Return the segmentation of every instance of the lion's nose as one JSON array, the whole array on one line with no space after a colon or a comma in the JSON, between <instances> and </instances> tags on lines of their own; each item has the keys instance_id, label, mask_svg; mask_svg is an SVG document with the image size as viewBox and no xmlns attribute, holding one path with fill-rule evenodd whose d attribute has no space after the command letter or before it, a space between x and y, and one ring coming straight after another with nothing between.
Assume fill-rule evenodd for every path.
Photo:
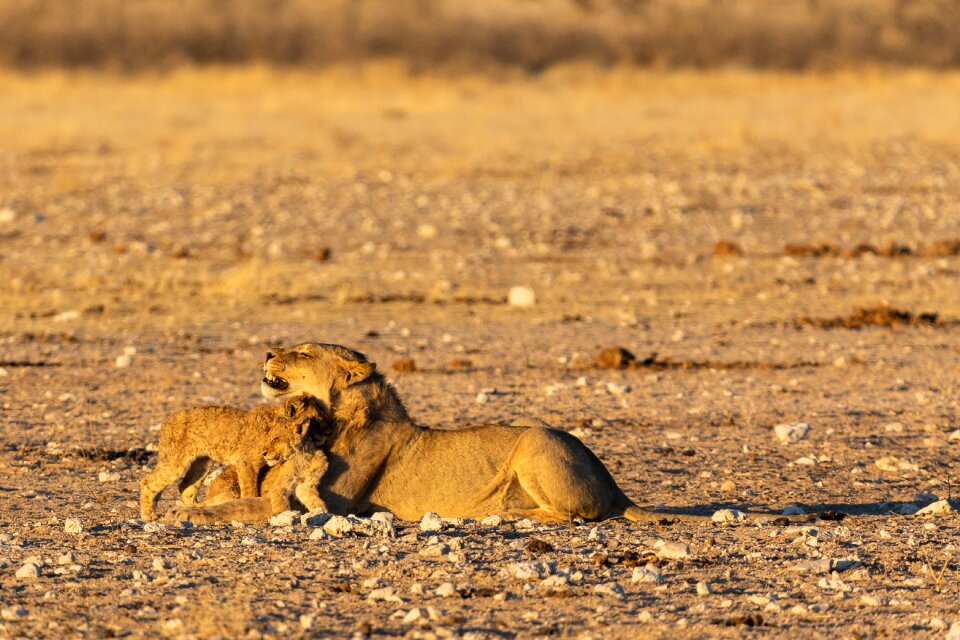
<instances>
[{"instance_id":1,"label":"lion's nose","mask_svg":"<svg viewBox=\"0 0 960 640\"><path fill-rule=\"evenodd\" d=\"M267 351L269 352L266 352L265 362L275 357L276 354L271 351Z\"/></svg>"}]
</instances>

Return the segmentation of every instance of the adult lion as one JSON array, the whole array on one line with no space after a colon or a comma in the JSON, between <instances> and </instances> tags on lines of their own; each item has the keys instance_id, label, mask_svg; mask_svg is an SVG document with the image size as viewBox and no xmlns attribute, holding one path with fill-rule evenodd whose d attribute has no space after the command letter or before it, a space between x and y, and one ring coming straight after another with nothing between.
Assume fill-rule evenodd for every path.
<instances>
[{"instance_id":1,"label":"adult lion","mask_svg":"<svg viewBox=\"0 0 960 640\"><path fill-rule=\"evenodd\" d=\"M510 517L527 517L543 522L557 522L580 518L590 520L622 515L631 520L657 521L670 516L642 510L624 494L600 460L578 439L563 431L543 427L487 425L452 431L418 427L410 418L394 389L364 355L338 345L308 343L268 352L264 364L263 395L274 398L300 394L311 395L329 406L335 421L326 452L330 463L319 490L331 513L343 514L388 510L403 520L416 520L429 510L446 517L481 517L494 514ZM176 508L170 516L199 522L234 520L263 520L270 516L268 502L259 498L239 500L234 475L226 471L211 485L205 506ZM279 469L273 468L264 475L261 495L267 495Z\"/></svg>"}]
</instances>

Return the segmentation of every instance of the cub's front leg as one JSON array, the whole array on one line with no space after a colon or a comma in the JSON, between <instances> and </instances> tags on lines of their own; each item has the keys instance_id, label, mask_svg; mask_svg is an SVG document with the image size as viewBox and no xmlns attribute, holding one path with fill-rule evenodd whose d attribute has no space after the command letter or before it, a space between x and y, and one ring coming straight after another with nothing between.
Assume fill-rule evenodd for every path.
<instances>
[{"instance_id":1,"label":"cub's front leg","mask_svg":"<svg viewBox=\"0 0 960 640\"><path fill-rule=\"evenodd\" d=\"M237 475L241 499L250 498L254 498L259 496L258 487L258 478L260 470L263 466L261 457L257 462L250 460L240 460L236 466Z\"/></svg>"}]
</instances>

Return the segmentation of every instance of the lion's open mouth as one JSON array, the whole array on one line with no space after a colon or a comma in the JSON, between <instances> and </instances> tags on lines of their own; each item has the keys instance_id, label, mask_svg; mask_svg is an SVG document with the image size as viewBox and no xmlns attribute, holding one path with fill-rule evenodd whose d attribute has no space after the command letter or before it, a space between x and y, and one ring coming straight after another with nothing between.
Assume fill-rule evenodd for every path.
<instances>
[{"instance_id":1,"label":"lion's open mouth","mask_svg":"<svg viewBox=\"0 0 960 640\"><path fill-rule=\"evenodd\" d=\"M284 390L288 388L289 384L286 380L273 376L268 373L264 377L261 381L269 387L276 390Z\"/></svg>"}]
</instances>

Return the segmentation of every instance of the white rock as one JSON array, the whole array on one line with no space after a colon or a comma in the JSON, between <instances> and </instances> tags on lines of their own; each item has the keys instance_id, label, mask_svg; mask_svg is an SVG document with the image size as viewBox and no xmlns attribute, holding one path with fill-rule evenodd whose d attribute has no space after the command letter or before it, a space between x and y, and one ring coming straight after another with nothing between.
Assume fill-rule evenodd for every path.
<instances>
[{"instance_id":1,"label":"white rock","mask_svg":"<svg viewBox=\"0 0 960 640\"><path fill-rule=\"evenodd\" d=\"M83 530L83 525L81 520L77 518L67 518L64 522L64 531L67 533L81 533Z\"/></svg>"},{"instance_id":2,"label":"white rock","mask_svg":"<svg viewBox=\"0 0 960 640\"><path fill-rule=\"evenodd\" d=\"M295 522L299 522L301 518L300 512L291 510L289 510L273 515L270 519L270 523L272 526L279 527L292 526Z\"/></svg>"},{"instance_id":3,"label":"white rock","mask_svg":"<svg viewBox=\"0 0 960 640\"><path fill-rule=\"evenodd\" d=\"M327 512L320 510L313 510L300 516L300 521L302 525L312 527L322 527L333 517Z\"/></svg>"},{"instance_id":4,"label":"white rock","mask_svg":"<svg viewBox=\"0 0 960 640\"><path fill-rule=\"evenodd\" d=\"M11 607L6 607L0 610L0 617L5 620L15 620L19 618L27 616L27 610L20 606L9 606Z\"/></svg>"},{"instance_id":5,"label":"white rock","mask_svg":"<svg viewBox=\"0 0 960 640\"><path fill-rule=\"evenodd\" d=\"M347 535L354 531L354 526L349 518L342 516L334 515L329 518L323 526L323 530L329 534L338 537L342 537Z\"/></svg>"},{"instance_id":6,"label":"white rock","mask_svg":"<svg viewBox=\"0 0 960 640\"><path fill-rule=\"evenodd\" d=\"M794 444L806 438L810 430L810 425L806 423L786 423L774 426L774 432L779 441L784 444Z\"/></svg>"},{"instance_id":7,"label":"white rock","mask_svg":"<svg viewBox=\"0 0 960 640\"><path fill-rule=\"evenodd\" d=\"M403 602L402 598L396 595L392 587L382 587L384 588L375 589L368 594L368 599L374 601L379 601L399 603Z\"/></svg>"},{"instance_id":8,"label":"white rock","mask_svg":"<svg viewBox=\"0 0 960 640\"><path fill-rule=\"evenodd\" d=\"M514 286L509 290L508 297L508 304L515 307L528 308L536 305L536 296L534 290L525 286Z\"/></svg>"},{"instance_id":9,"label":"white rock","mask_svg":"<svg viewBox=\"0 0 960 640\"><path fill-rule=\"evenodd\" d=\"M656 584L662 584L663 580L662 573L659 568L654 565L647 565L643 567L638 566L633 568L632 577L632 582L650 582Z\"/></svg>"},{"instance_id":10,"label":"white rock","mask_svg":"<svg viewBox=\"0 0 960 640\"><path fill-rule=\"evenodd\" d=\"M952 623L944 638L947 640L960 640L960 620Z\"/></svg>"},{"instance_id":11,"label":"white rock","mask_svg":"<svg viewBox=\"0 0 960 640\"><path fill-rule=\"evenodd\" d=\"M26 562L16 572L15 577L22 579L32 579L40 577L40 569L39 565L32 562Z\"/></svg>"},{"instance_id":12,"label":"white rock","mask_svg":"<svg viewBox=\"0 0 960 640\"><path fill-rule=\"evenodd\" d=\"M542 579L553 573L553 567L552 563L534 562L518 562L509 566L507 570L512 576L520 580Z\"/></svg>"},{"instance_id":13,"label":"white rock","mask_svg":"<svg viewBox=\"0 0 960 640\"><path fill-rule=\"evenodd\" d=\"M125 368L129 367L132 363L132 357L128 355L124 354L123 355L117 356L114 363L116 368Z\"/></svg>"},{"instance_id":14,"label":"white rock","mask_svg":"<svg viewBox=\"0 0 960 640\"><path fill-rule=\"evenodd\" d=\"M182 632L184 628L184 624L182 620L178 618L172 618L174 619L169 619L163 622L162 627L165 632L170 633L177 633Z\"/></svg>"},{"instance_id":15,"label":"white rock","mask_svg":"<svg viewBox=\"0 0 960 640\"><path fill-rule=\"evenodd\" d=\"M170 568L170 564L162 558L156 556L152 561L152 568L157 571L162 571Z\"/></svg>"},{"instance_id":16,"label":"white rock","mask_svg":"<svg viewBox=\"0 0 960 640\"><path fill-rule=\"evenodd\" d=\"M320 540L324 539L329 535L321 528L316 528L311 531L309 536L309 540Z\"/></svg>"},{"instance_id":17,"label":"white rock","mask_svg":"<svg viewBox=\"0 0 960 640\"><path fill-rule=\"evenodd\" d=\"M880 457L875 461L875 465L879 470L887 472L906 471L915 471L919 469L919 465L906 460L903 460L892 456Z\"/></svg>"},{"instance_id":18,"label":"white rock","mask_svg":"<svg viewBox=\"0 0 960 640\"><path fill-rule=\"evenodd\" d=\"M587 540L592 541L602 541L607 537L599 529L599 527L594 526L590 531L587 537Z\"/></svg>"},{"instance_id":19,"label":"white rock","mask_svg":"<svg viewBox=\"0 0 960 640\"><path fill-rule=\"evenodd\" d=\"M564 590L569 586L570 578L566 575L551 575L541 581L538 586L540 589L549 590Z\"/></svg>"},{"instance_id":20,"label":"white rock","mask_svg":"<svg viewBox=\"0 0 960 640\"><path fill-rule=\"evenodd\" d=\"M747 518L746 514L736 509L722 509L715 512L712 516L712 521L717 523L736 522L741 522L746 520Z\"/></svg>"},{"instance_id":21,"label":"white rock","mask_svg":"<svg viewBox=\"0 0 960 640\"><path fill-rule=\"evenodd\" d=\"M120 480L120 472L100 471L98 475L98 479L100 483L109 483L116 482Z\"/></svg>"},{"instance_id":22,"label":"white rock","mask_svg":"<svg viewBox=\"0 0 960 640\"><path fill-rule=\"evenodd\" d=\"M5 207L0 209L0 222L5 224L13 222L16 218L16 213L11 207Z\"/></svg>"},{"instance_id":23,"label":"white rock","mask_svg":"<svg viewBox=\"0 0 960 640\"><path fill-rule=\"evenodd\" d=\"M491 515L482 519L480 522L481 526L497 527L501 525L503 520L501 516L497 515Z\"/></svg>"},{"instance_id":24,"label":"white rock","mask_svg":"<svg viewBox=\"0 0 960 640\"><path fill-rule=\"evenodd\" d=\"M379 522L387 524L393 525L395 518L394 514L388 511L380 511L371 515L370 520L375 522Z\"/></svg>"},{"instance_id":25,"label":"white rock","mask_svg":"<svg viewBox=\"0 0 960 640\"><path fill-rule=\"evenodd\" d=\"M926 516L937 515L954 512L954 508L948 500L939 500L928 505L917 511L916 515Z\"/></svg>"},{"instance_id":26,"label":"white rock","mask_svg":"<svg viewBox=\"0 0 960 640\"><path fill-rule=\"evenodd\" d=\"M475 398L476 403L482 404L488 402L490 398L490 395L484 392L479 392Z\"/></svg>"},{"instance_id":27,"label":"white rock","mask_svg":"<svg viewBox=\"0 0 960 640\"><path fill-rule=\"evenodd\" d=\"M436 589L435 594L439 597L452 597L458 595L457 591L453 584L448 582L442 584Z\"/></svg>"},{"instance_id":28,"label":"white rock","mask_svg":"<svg viewBox=\"0 0 960 640\"><path fill-rule=\"evenodd\" d=\"M606 391L612 395L623 395L631 391L631 386L625 385L611 382L606 384Z\"/></svg>"},{"instance_id":29,"label":"white rock","mask_svg":"<svg viewBox=\"0 0 960 640\"><path fill-rule=\"evenodd\" d=\"M728 479L724 481L724 482L720 484L720 490L726 492L732 492L736 490L737 486L733 481Z\"/></svg>"},{"instance_id":30,"label":"white rock","mask_svg":"<svg viewBox=\"0 0 960 640\"><path fill-rule=\"evenodd\" d=\"M154 521L144 523L143 528L144 532L149 533L156 533L165 529L166 525L162 523Z\"/></svg>"},{"instance_id":31,"label":"white rock","mask_svg":"<svg viewBox=\"0 0 960 640\"><path fill-rule=\"evenodd\" d=\"M791 516L804 515L805 513L804 508L797 504L789 504L783 509L782 514L784 516Z\"/></svg>"},{"instance_id":32,"label":"white rock","mask_svg":"<svg viewBox=\"0 0 960 640\"><path fill-rule=\"evenodd\" d=\"M433 512L426 512L421 520L420 525L421 531L426 532L438 531L442 530L443 524L442 520L439 515Z\"/></svg>"},{"instance_id":33,"label":"white rock","mask_svg":"<svg viewBox=\"0 0 960 640\"><path fill-rule=\"evenodd\" d=\"M818 462L815 458L807 456L803 456L794 460L793 464L804 466L816 466Z\"/></svg>"},{"instance_id":34,"label":"white rock","mask_svg":"<svg viewBox=\"0 0 960 640\"><path fill-rule=\"evenodd\" d=\"M919 511L919 507L915 504L911 503L901 503L893 506L892 510L896 513L900 515L911 515L915 514Z\"/></svg>"},{"instance_id":35,"label":"white rock","mask_svg":"<svg viewBox=\"0 0 960 640\"><path fill-rule=\"evenodd\" d=\"M57 562L60 565L69 565L75 563L75 557L72 551L68 551L58 557Z\"/></svg>"},{"instance_id":36,"label":"white rock","mask_svg":"<svg viewBox=\"0 0 960 640\"><path fill-rule=\"evenodd\" d=\"M865 594L861 596L861 603L866 605L875 607L882 606L886 603L885 599L875 596L869 594Z\"/></svg>"},{"instance_id":37,"label":"white rock","mask_svg":"<svg viewBox=\"0 0 960 640\"><path fill-rule=\"evenodd\" d=\"M940 618L934 617L927 622L927 626L931 629L938 631L942 631L947 629L948 627L947 623Z\"/></svg>"},{"instance_id":38,"label":"white rock","mask_svg":"<svg viewBox=\"0 0 960 640\"><path fill-rule=\"evenodd\" d=\"M952 442L959 440L960 440L960 429L958 429L951 432L948 437L948 440Z\"/></svg>"},{"instance_id":39,"label":"white rock","mask_svg":"<svg viewBox=\"0 0 960 640\"><path fill-rule=\"evenodd\" d=\"M407 612L402 621L405 624L412 624L425 619L427 614L423 609L418 608L414 608Z\"/></svg>"},{"instance_id":40,"label":"white rock","mask_svg":"<svg viewBox=\"0 0 960 640\"><path fill-rule=\"evenodd\" d=\"M677 560L690 558L692 556L690 546L684 543L676 542L669 542L659 541L653 546L657 551L658 557Z\"/></svg>"},{"instance_id":41,"label":"white rock","mask_svg":"<svg viewBox=\"0 0 960 640\"><path fill-rule=\"evenodd\" d=\"M432 224L427 223L425 224L420 224L417 228L417 236L422 239L428 240L433 239L437 237L437 230L436 226Z\"/></svg>"},{"instance_id":42,"label":"white rock","mask_svg":"<svg viewBox=\"0 0 960 640\"><path fill-rule=\"evenodd\" d=\"M608 582L606 583L598 584L593 588L594 593L605 596L610 596L620 598L624 597L624 589L618 582Z\"/></svg>"},{"instance_id":43,"label":"white rock","mask_svg":"<svg viewBox=\"0 0 960 640\"><path fill-rule=\"evenodd\" d=\"M711 594L712 590L710 586L707 582L703 581L699 581L696 585L696 591L698 595L703 596Z\"/></svg>"},{"instance_id":44,"label":"white rock","mask_svg":"<svg viewBox=\"0 0 960 640\"><path fill-rule=\"evenodd\" d=\"M311 614L302 614L299 618L300 627L304 630L310 630L314 624L315 616Z\"/></svg>"}]
</instances>

